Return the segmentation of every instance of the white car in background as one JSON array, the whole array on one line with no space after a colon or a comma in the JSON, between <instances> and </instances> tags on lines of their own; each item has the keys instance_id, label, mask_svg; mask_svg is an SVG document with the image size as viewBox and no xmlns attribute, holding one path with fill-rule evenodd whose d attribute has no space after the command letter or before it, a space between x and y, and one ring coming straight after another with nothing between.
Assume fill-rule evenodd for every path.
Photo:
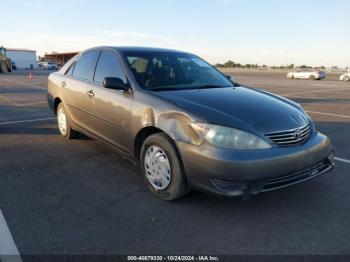
<instances>
[{"instance_id":1,"label":"white car in background","mask_svg":"<svg viewBox=\"0 0 350 262\"><path fill-rule=\"evenodd\" d=\"M305 79L314 80L318 80L322 79L326 77L326 73L323 71L311 69L297 69L297 70L289 72L287 75L287 78L292 79Z\"/></svg>"},{"instance_id":2,"label":"white car in background","mask_svg":"<svg viewBox=\"0 0 350 262\"><path fill-rule=\"evenodd\" d=\"M350 71L349 73L345 73L340 76L340 81L345 81L346 82L350 81Z\"/></svg>"},{"instance_id":3,"label":"white car in background","mask_svg":"<svg viewBox=\"0 0 350 262\"><path fill-rule=\"evenodd\" d=\"M59 67L55 64L50 62L43 62L41 65L41 67L45 70L57 70L58 68Z\"/></svg>"}]
</instances>

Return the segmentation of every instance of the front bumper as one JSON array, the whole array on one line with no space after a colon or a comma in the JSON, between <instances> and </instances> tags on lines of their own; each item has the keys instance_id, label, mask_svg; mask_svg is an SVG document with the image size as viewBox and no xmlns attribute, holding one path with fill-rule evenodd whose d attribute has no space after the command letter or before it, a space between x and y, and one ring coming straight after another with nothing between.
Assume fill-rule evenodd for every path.
<instances>
[{"instance_id":1,"label":"front bumper","mask_svg":"<svg viewBox=\"0 0 350 262\"><path fill-rule=\"evenodd\" d=\"M328 138L320 133L314 133L304 144L293 147L275 147L271 149L263 150L251 150L247 151L223 149L209 145L196 146L185 143L178 142L178 147L183 160L184 167L187 175L188 182L191 187L221 195L234 196L255 194L282 188L306 181L329 172L334 166L332 150L332 146Z\"/></svg>"}]
</instances>

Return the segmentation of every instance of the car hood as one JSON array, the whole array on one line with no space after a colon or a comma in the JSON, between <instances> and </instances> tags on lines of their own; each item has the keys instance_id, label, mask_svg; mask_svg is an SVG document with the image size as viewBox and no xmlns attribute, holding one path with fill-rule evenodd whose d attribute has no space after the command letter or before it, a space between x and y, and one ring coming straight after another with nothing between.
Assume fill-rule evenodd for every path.
<instances>
[{"instance_id":1,"label":"car hood","mask_svg":"<svg viewBox=\"0 0 350 262\"><path fill-rule=\"evenodd\" d=\"M184 111L195 117L194 121L200 121L232 127L258 131L265 133L295 128L308 124L308 119L301 109L292 102L265 92L244 87L215 88L188 90L164 91L153 92L154 94L174 103Z\"/></svg>"}]
</instances>

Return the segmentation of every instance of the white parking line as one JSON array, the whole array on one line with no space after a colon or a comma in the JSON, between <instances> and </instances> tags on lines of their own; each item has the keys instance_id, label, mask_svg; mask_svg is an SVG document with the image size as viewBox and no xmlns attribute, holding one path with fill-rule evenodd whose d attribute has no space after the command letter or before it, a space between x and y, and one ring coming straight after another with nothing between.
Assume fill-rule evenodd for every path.
<instances>
[{"instance_id":1,"label":"white parking line","mask_svg":"<svg viewBox=\"0 0 350 262\"><path fill-rule=\"evenodd\" d=\"M24 120L12 121L4 122L0 122L0 126L1 125L15 124L20 123L33 122L37 122L51 120L56 119L56 117L50 117L48 118L44 118L32 119Z\"/></svg>"},{"instance_id":2,"label":"white parking line","mask_svg":"<svg viewBox=\"0 0 350 262\"><path fill-rule=\"evenodd\" d=\"M22 261L18 250L11 233L7 225L4 217L1 210L0 211L0 261L9 262L18 262Z\"/></svg>"},{"instance_id":3,"label":"white parking line","mask_svg":"<svg viewBox=\"0 0 350 262\"><path fill-rule=\"evenodd\" d=\"M349 88L338 88L336 89L334 88L332 89L317 90L313 91L301 92L293 93L279 94L282 96L299 95L307 94L312 93L326 92L337 91L346 90L350 90Z\"/></svg>"},{"instance_id":4,"label":"white parking line","mask_svg":"<svg viewBox=\"0 0 350 262\"><path fill-rule=\"evenodd\" d=\"M36 85L26 82L15 80L10 79L6 78L1 79L3 80L14 83L19 84L20 84L33 87L43 90L45 90L46 92L47 88Z\"/></svg>"},{"instance_id":5,"label":"white parking line","mask_svg":"<svg viewBox=\"0 0 350 262\"><path fill-rule=\"evenodd\" d=\"M350 118L350 116L344 115L335 114L322 112L314 111L307 110L306 112L309 113L324 115L331 116L346 118Z\"/></svg>"},{"instance_id":6,"label":"white parking line","mask_svg":"<svg viewBox=\"0 0 350 262\"><path fill-rule=\"evenodd\" d=\"M326 84L312 84L312 86L318 86L331 87L337 86L338 85Z\"/></svg>"},{"instance_id":7,"label":"white parking line","mask_svg":"<svg viewBox=\"0 0 350 262\"><path fill-rule=\"evenodd\" d=\"M350 164L350 160L344 159L345 158L334 157L334 160L345 163Z\"/></svg>"}]
</instances>

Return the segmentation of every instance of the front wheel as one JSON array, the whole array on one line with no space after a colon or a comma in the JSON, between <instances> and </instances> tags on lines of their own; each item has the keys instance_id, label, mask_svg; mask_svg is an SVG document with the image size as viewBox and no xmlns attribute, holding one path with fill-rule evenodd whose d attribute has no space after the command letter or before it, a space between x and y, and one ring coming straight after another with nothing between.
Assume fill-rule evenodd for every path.
<instances>
[{"instance_id":1,"label":"front wheel","mask_svg":"<svg viewBox=\"0 0 350 262\"><path fill-rule=\"evenodd\" d=\"M71 126L69 122L69 119L65 110L64 104L60 103L57 108L57 123L60 134L64 137L68 139L72 139L76 137L77 133L77 132L71 129Z\"/></svg>"},{"instance_id":2,"label":"front wheel","mask_svg":"<svg viewBox=\"0 0 350 262\"><path fill-rule=\"evenodd\" d=\"M315 80L317 78L313 75L310 75L309 78L309 80Z\"/></svg>"},{"instance_id":3,"label":"front wheel","mask_svg":"<svg viewBox=\"0 0 350 262\"><path fill-rule=\"evenodd\" d=\"M343 81L348 82L350 81L350 76L345 76L343 79Z\"/></svg>"},{"instance_id":4,"label":"front wheel","mask_svg":"<svg viewBox=\"0 0 350 262\"><path fill-rule=\"evenodd\" d=\"M181 159L170 139L164 133L157 133L148 137L144 142L141 149L140 158L140 167L146 183L150 191L158 197L164 200L175 200L185 195L189 191L184 171L181 165Z\"/></svg>"}]
</instances>

